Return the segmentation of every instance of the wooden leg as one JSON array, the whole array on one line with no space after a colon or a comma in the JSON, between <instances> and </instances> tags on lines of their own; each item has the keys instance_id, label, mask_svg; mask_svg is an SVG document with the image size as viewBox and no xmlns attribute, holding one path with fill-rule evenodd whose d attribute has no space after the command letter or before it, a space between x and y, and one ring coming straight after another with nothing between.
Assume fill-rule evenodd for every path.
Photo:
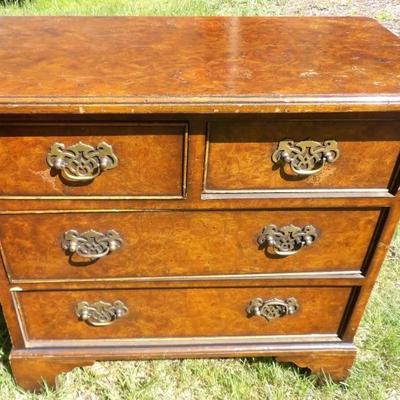
<instances>
[{"instance_id":1,"label":"wooden leg","mask_svg":"<svg viewBox=\"0 0 400 400\"><path fill-rule=\"evenodd\" d=\"M15 349L11 351L10 358L11 367L17 384L27 390L39 390L44 381L50 386L55 385L57 375L71 370L76 367L91 365L94 361L117 360L197 358L234 357L275 357L278 361L295 363L300 367L310 369L312 373L330 375L336 382L346 378L353 363L356 353L356 349L352 343L340 343L334 348L329 344L275 345L259 343L253 343L246 345L224 344L206 347L187 346L129 347L101 348L41 349Z\"/></svg>"},{"instance_id":2,"label":"wooden leg","mask_svg":"<svg viewBox=\"0 0 400 400\"><path fill-rule=\"evenodd\" d=\"M299 368L307 368L313 373L320 375L328 375L336 382L345 380L348 376L356 355L356 351L336 352L328 351L330 352L307 352L296 354L283 355L276 357L277 360L283 362L288 362L296 364Z\"/></svg>"},{"instance_id":3,"label":"wooden leg","mask_svg":"<svg viewBox=\"0 0 400 400\"><path fill-rule=\"evenodd\" d=\"M56 376L64 372L67 372L79 366L89 365L94 361L81 359L69 359L54 357L45 357L41 356L35 357L30 356L28 357L21 356L12 352L10 356L10 363L14 378L17 384L24 389L32 391L41 390L44 381L49 386L56 386Z\"/></svg>"}]
</instances>

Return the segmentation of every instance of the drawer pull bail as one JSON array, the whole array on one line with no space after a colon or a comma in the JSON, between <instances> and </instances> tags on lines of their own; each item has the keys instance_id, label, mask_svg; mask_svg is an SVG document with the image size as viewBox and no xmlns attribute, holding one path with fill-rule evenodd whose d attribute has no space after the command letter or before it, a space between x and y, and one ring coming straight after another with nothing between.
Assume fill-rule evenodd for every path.
<instances>
[{"instance_id":1,"label":"drawer pull bail","mask_svg":"<svg viewBox=\"0 0 400 400\"><path fill-rule=\"evenodd\" d=\"M302 228L291 224L283 227L278 227L275 225L271 224L264 227L260 235L258 236L257 241L260 247L264 247L271 246L275 254L281 256L289 256L295 254L303 247L312 245L319 236L318 230L312 225L307 225Z\"/></svg>"},{"instance_id":2,"label":"drawer pull bail","mask_svg":"<svg viewBox=\"0 0 400 400\"><path fill-rule=\"evenodd\" d=\"M262 316L268 321L288 315L293 314L297 312L299 308L299 304L295 298L292 297L285 300L277 298L269 299L255 298L251 300L251 301L246 309L248 316Z\"/></svg>"},{"instance_id":3,"label":"drawer pull bail","mask_svg":"<svg viewBox=\"0 0 400 400\"><path fill-rule=\"evenodd\" d=\"M81 320L84 321L90 325L95 326L104 326L109 325L118 319L128 314L128 309L122 301L117 300L112 303L113 304L101 301L96 302L91 304L85 301L80 302L76 304L75 312L80 321Z\"/></svg>"},{"instance_id":4,"label":"drawer pull bail","mask_svg":"<svg viewBox=\"0 0 400 400\"><path fill-rule=\"evenodd\" d=\"M75 144L67 147L62 143L55 142L51 147L47 156L47 162L50 167L60 172L61 176L67 181L84 183L89 182L101 174L101 172L115 168L118 164L118 159L113 152L112 146L102 141L96 148L81 142Z\"/></svg>"},{"instance_id":5,"label":"drawer pull bail","mask_svg":"<svg viewBox=\"0 0 400 400\"><path fill-rule=\"evenodd\" d=\"M123 240L118 232L114 230L110 230L105 233L101 233L94 230L90 230L81 234L75 230L69 230L63 234L64 236L61 244L63 249L67 251L71 254L76 254L82 257L94 260L104 257L111 252L119 249L123 245Z\"/></svg>"},{"instance_id":6,"label":"drawer pull bail","mask_svg":"<svg viewBox=\"0 0 400 400\"><path fill-rule=\"evenodd\" d=\"M323 168L326 163L332 163L337 160L340 154L336 140L327 140L322 143L310 140L297 142L291 140L279 141L277 150L272 154L272 161L275 163L279 163L288 164L293 172L298 175L312 175L318 173Z\"/></svg>"}]
</instances>

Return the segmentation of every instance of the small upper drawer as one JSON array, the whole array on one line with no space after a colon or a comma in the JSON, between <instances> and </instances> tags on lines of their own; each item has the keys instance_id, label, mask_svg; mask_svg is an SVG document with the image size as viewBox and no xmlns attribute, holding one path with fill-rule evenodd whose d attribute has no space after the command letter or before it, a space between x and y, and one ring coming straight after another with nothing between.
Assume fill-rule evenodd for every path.
<instances>
[{"instance_id":1,"label":"small upper drawer","mask_svg":"<svg viewBox=\"0 0 400 400\"><path fill-rule=\"evenodd\" d=\"M316 192L326 189L325 196L333 195L338 192L345 196L353 191L376 194L394 193L399 185L394 173L398 166L400 143L400 121L386 120L319 120L245 121L211 121L209 125L207 155L205 169L204 191L210 193L263 193L268 194L286 192Z\"/></svg>"},{"instance_id":2,"label":"small upper drawer","mask_svg":"<svg viewBox=\"0 0 400 400\"><path fill-rule=\"evenodd\" d=\"M171 123L153 124L148 123L139 124L12 124L0 126L0 152L5 156L0 158L0 196L73 196L91 197L96 196L135 198L139 197L150 198L180 198L185 195L187 130L186 124Z\"/></svg>"}]
</instances>

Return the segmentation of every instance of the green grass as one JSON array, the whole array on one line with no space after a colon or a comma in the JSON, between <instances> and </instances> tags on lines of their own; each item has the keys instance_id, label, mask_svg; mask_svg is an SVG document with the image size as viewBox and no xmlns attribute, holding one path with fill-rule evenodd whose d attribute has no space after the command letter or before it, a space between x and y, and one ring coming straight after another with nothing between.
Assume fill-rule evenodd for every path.
<instances>
[{"instance_id":1,"label":"green grass","mask_svg":"<svg viewBox=\"0 0 400 400\"><path fill-rule=\"evenodd\" d=\"M304 14L315 15L319 14L328 15L345 14L349 15L362 14L379 17L383 20L399 20L398 7L392 13L388 6L391 2L396 5L397 0L376 0L372 1L366 0L304 0L300 1L290 0L156 0L55 0L0 0L5 6L0 8L0 15L263 15Z\"/></svg>"},{"instance_id":2,"label":"green grass","mask_svg":"<svg viewBox=\"0 0 400 400\"><path fill-rule=\"evenodd\" d=\"M18 5L10 5L1 11L11 15L110 15L176 15L188 10L196 14L206 14L214 11L217 7L218 1L213 0L209 1L189 0L174 1L168 0L155 1L143 0L132 1L130 0L106 0L102 1L96 0L39 0L35 1L25 1L20 8Z\"/></svg>"},{"instance_id":3,"label":"green grass","mask_svg":"<svg viewBox=\"0 0 400 400\"><path fill-rule=\"evenodd\" d=\"M279 364L270 359L204 360L121 362L96 363L91 367L75 370L61 376L58 390L46 388L39 394L27 393L16 387L9 371L7 359L10 346L10 342L4 322L0 323L0 354L3 362L0 366L0 399L30 399L95 400L99 399L122 400L128 399L199 400L308 399L363 399L381 399L400 400L400 231L398 231L389 252L356 337L359 353L349 379L344 383L336 384L328 379L319 379L315 376L306 374L293 366ZM377 17L395 30L399 29L399 16L384 7L392 1L338 0L328 1L307 0L298 2L287 0L164 0L160 1L142 0L27 0L20 6L10 3L0 9L0 15L238 15L295 14L333 14L344 13L352 15L360 12Z\"/></svg>"}]
</instances>

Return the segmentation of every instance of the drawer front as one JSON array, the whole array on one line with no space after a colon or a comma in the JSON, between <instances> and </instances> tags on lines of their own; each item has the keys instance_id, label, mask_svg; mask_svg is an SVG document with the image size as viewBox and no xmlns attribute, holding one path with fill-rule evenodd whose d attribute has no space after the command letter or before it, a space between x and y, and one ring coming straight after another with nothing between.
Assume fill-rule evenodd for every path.
<instances>
[{"instance_id":1,"label":"drawer front","mask_svg":"<svg viewBox=\"0 0 400 400\"><path fill-rule=\"evenodd\" d=\"M204 275L328 271L361 269L381 211L377 209L359 210L342 210L254 211L177 211L101 213L67 213L0 216L0 237L3 259L11 279L29 279L33 280L56 279L75 279ZM275 245L268 242L271 226L275 226L272 236L276 241Z\"/></svg>"},{"instance_id":2,"label":"drawer front","mask_svg":"<svg viewBox=\"0 0 400 400\"><path fill-rule=\"evenodd\" d=\"M354 189L377 189L395 192L394 171L398 166L400 143L400 121L345 121L341 120L327 121L303 121L229 122L217 121L209 123L208 150L206 162L205 192L243 191L254 192L304 189L308 190L321 189L343 190Z\"/></svg>"},{"instance_id":3,"label":"drawer front","mask_svg":"<svg viewBox=\"0 0 400 400\"><path fill-rule=\"evenodd\" d=\"M75 346L79 340L102 340L95 345L101 345L109 339L116 340L120 339L173 338L226 336L337 334L351 291L350 287L292 287L288 288L276 287L235 287L233 288L206 288L109 290L35 291L19 292L15 296L27 340L33 347L36 342L50 340L54 346L55 341L72 341Z\"/></svg>"},{"instance_id":4,"label":"drawer front","mask_svg":"<svg viewBox=\"0 0 400 400\"><path fill-rule=\"evenodd\" d=\"M185 184L187 133L186 124L88 124L0 125L0 151L8 157L0 157L0 196L80 196L175 197L183 197L185 190Z\"/></svg>"}]
</instances>

